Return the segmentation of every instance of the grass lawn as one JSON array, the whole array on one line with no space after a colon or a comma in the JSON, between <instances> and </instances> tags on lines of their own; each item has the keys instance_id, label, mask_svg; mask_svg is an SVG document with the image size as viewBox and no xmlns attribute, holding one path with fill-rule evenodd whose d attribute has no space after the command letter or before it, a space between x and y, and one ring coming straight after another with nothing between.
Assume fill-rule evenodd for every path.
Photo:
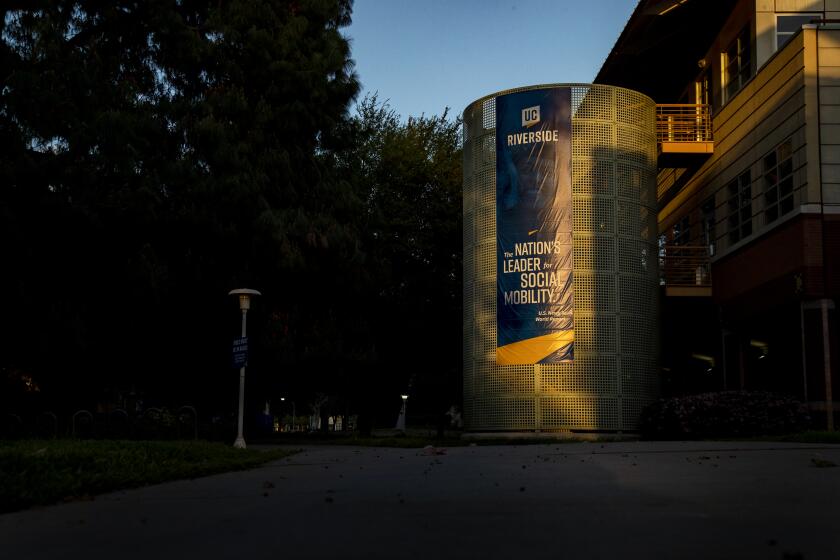
<instances>
[{"instance_id":1,"label":"grass lawn","mask_svg":"<svg viewBox=\"0 0 840 560\"><path fill-rule=\"evenodd\" d=\"M537 436L532 437L522 434L512 437L499 437L463 438L457 433L450 432L440 438L433 435L424 435L420 433L396 434L383 434L363 436L355 433L311 433L299 432L294 434L282 433L262 438L253 438L248 441L256 444L313 445L340 445L406 448L422 448L430 445L436 447L495 446L503 445L560 444L576 444L586 440L594 442L626 441L628 437L605 434L582 434L577 438L570 435L557 434L557 437Z\"/></svg>"},{"instance_id":2,"label":"grass lawn","mask_svg":"<svg viewBox=\"0 0 840 560\"><path fill-rule=\"evenodd\" d=\"M591 443L600 443L630 441L647 441L639 435L581 434L558 438L544 437L528 437L524 435L508 438L462 438L458 435L448 434L441 439L430 435L409 434L403 435L380 435L362 436L351 433L300 433L290 434L284 433L262 438L249 438L250 443L273 445L279 444L290 445L345 445L408 448L422 448L428 445L439 447L459 447L473 445L483 446L512 445L536 445L576 444L587 440ZM768 436L723 437L710 440L737 441L790 442L821 444L840 444L840 431L806 431L797 433Z\"/></svg>"},{"instance_id":3,"label":"grass lawn","mask_svg":"<svg viewBox=\"0 0 840 560\"><path fill-rule=\"evenodd\" d=\"M120 441L28 440L24 441L0 441L0 513L85 497L116 490L255 467L294 453L288 450L255 451L235 449L228 445L196 441Z\"/></svg>"}]
</instances>

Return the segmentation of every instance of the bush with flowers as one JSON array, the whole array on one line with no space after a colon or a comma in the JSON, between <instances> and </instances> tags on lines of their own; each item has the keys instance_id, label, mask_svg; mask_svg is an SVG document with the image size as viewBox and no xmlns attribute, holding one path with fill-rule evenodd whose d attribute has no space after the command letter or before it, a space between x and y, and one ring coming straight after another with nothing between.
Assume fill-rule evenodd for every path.
<instances>
[{"instance_id":1,"label":"bush with flowers","mask_svg":"<svg viewBox=\"0 0 840 560\"><path fill-rule=\"evenodd\" d=\"M662 399L658 400L644 409L640 418L640 431L643 437L654 439L696 439L718 437L737 437L784 434L802 431L808 427L810 420L806 406L790 396L758 391L725 391Z\"/></svg>"}]
</instances>

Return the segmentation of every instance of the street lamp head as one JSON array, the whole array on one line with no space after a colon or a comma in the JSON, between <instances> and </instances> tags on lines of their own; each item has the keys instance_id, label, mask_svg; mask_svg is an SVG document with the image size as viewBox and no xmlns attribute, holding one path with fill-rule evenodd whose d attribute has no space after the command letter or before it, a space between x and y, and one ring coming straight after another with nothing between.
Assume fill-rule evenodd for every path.
<instances>
[{"instance_id":1,"label":"street lamp head","mask_svg":"<svg viewBox=\"0 0 840 560\"><path fill-rule=\"evenodd\" d=\"M250 300L251 296L258 296L262 294L259 291L251 289L234 289L229 292L229 295L235 295L239 297L240 310L246 310L250 309Z\"/></svg>"},{"instance_id":2,"label":"street lamp head","mask_svg":"<svg viewBox=\"0 0 840 560\"><path fill-rule=\"evenodd\" d=\"M401 394L401 397L403 401L405 401L407 400L409 395L405 394Z\"/></svg>"}]
</instances>

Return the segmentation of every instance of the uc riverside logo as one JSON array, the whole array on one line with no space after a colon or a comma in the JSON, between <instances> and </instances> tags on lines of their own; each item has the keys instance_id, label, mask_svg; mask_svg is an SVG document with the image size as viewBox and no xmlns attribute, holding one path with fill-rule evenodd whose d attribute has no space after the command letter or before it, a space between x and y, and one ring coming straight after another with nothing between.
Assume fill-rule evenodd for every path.
<instances>
[{"instance_id":1,"label":"uc riverside logo","mask_svg":"<svg viewBox=\"0 0 840 560\"><path fill-rule=\"evenodd\" d=\"M535 125L540 122L540 106L533 106L522 110L522 127L530 127Z\"/></svg>"},{"instance_id":2,"label":"uc riverside logo","mask_svg":"<svg viewBox=\"0 0 840 560\"><path fill-rule=\"evenodd\" d=\"M560 139L558 130L543 130L539 129L534 131L515 133L507 135L507 146L516 146L544 142L558 142ZM538 105L522 109L521 114L523 127L530 128L541 122L540 106Z\"/></svg>"}]
</instances>

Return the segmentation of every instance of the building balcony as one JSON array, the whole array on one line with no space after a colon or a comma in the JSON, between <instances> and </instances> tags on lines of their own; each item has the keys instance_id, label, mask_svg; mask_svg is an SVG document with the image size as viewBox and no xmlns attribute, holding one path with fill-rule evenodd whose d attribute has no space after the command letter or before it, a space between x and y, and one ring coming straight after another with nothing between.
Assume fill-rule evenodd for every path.
<instances>
[{"instance_id":1,"label":"building balcony","mask_svg":"<svg viewBox=\"0 0 840 560\"><path fill-rule=\"evenodd\" d=\"M665 288L665 295L681 297L688 296L712 296L712 285L710 256L707 246L669 245L661 246L660 255L660 282Z\"/></svg>"},{"instance_id":2,"label":"building balcony","mask_svg":"<svg viewBox=\"0 0 840 560\"><path fill-rule=\"evenodd\" d=\"M686 168L701 163L713 153L714 147L710 109L709 105L697 104L656 104L656 129L658 149L658 167L663 168Z\"/></svg>"}]
</instances>

